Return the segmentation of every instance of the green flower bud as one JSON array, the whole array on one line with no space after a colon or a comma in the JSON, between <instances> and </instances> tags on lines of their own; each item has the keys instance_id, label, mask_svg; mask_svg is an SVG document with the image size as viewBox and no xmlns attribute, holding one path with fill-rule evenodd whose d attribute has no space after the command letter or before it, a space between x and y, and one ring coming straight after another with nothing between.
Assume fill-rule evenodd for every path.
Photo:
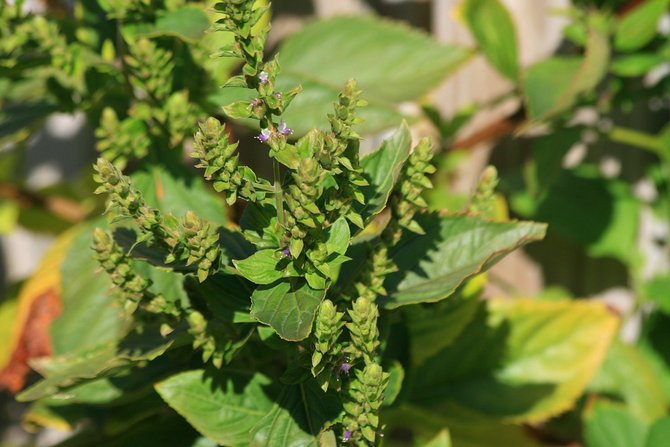
<instances>
[{"instance_id":1,"label":"green flower bud","mask_svg":"<svg viewBox=\"0 0 670 447\"><path fill-rule=\"evenodd\" d=\"M172 75L175 66L171 52L157 47L153 41L144 38L137 40L131 40L128 44L129 54L125 59L126 65L130 70L130 82L134 87L145 91L151 97L160 102L165 101L172 90Z\"/></svg>"},{"instance_id":2,"label":"green flower bud","mask_svg":"<svg viewBox=\"0 0 670 447\"><path fill-rule=\"evenodd\" d=\"M219 257L220 253L220 249L217 243L218 239L218 234L212 231L209 224L203 221L192 211L188 211L185 216L182 226L182 238L187 254L187 265L196 263L198 267L197 275L200 282L204 281L209 275L211 270L215 270L215 262Z\"/></svg>"},{"instance_id":3,"label":"green flower bud","mask_svg":"<svg viewBox=\"0 0 670 447\"><path fill-rule=\"evenodd\" d=\"M417 212L423 211L427 207L427 203L421 196L424 190L433 187L428 176L435 172L435 167L430 163L433 155L432 146L429 139L423 138L415 148L405 164L399 181L390 200L390 206L392 214L392 220L386 228L382 237L387 244L393 245L398 242L402 234L402 228L420 234L425 233L414 217Z\"/></svg>"},{"instance_id":4,"label":"green flower bud","mask_svg":"<svg viewBox=\"0 0 670 447\"><path fill-rule=\"evenodd\" d=\"M369 362L363 370L357 370L355 377L349 385L344 404L345 415L343 420L343 424L348 437L358 445L374 445L377 439L377 433L379 426L379 420L378 413L384 399L384 393L388 384L389 374L384 372L379 364Z\"/></svg>"},{"instance_id":5,"label":"green flower bud","mask_svg":"<svg viewBox=\"0 0 670 447\"><path fill-rule=\"evenodd\" d=\"M93 243L92 247L96 254L96 259L108 274L116 288L118 299L129 313L132 313L147 294L147 290L152 283L136 273L130 262L130 260L114 240L110 234L99 228L96 228L93 233Z\"/></svg>"},{"instance_id":6,"label":"green flower bud","mask_svg":"<svg viewBox=\"0 0 670 447\"><path fill-rule=\"evenodd\" d=\"M312 372L314 376L318 375L324 368L322 362L324 359L331 360L338 357L340 354L337 342L341 334L344 323L342 319L345 313L339 312L331 300L326 299L320 305L316 316L313 336L314 342L314 352L312 356Z\"/></svg>"},{"instance_id":7,"label":"green flower bud","mask_svg":"<svg viewBox=\"0 0 670 447\"><path fill-rule=\"evenodd\" d=\"M259 182L254 173L246 167L238 165L238 157L235 153L237 149L238 143L229 143L229 138L225 126L219 122L216 118L210 117L205 122L200 124L199 129L195 136L194 146L196 150L190 155L201 160L196 166L205 169L205 178L214 182L214 188L219 192L225 192L227 196L227 202L232 205L239 196L248 201L255 201L264 197L264 193L255 190L254 183L260 183L269 184L265 181Z\"/></svg>"},{"instance_id":8,"label":"green flower bud","mask_svg":"<svg viewBox=\"0 0 670 447\"><path fill-rule=\"evenodd\" d=\"M487 166L481 175L475 192L471 200L469 211L484 216L482 217L493 219L496 215L496 202L495 189L498 183L498 179L497 170L492 166Z\"/></svg>"},{"instance_id":9,"label":"green flower bud","mask_svg":"<svg viewBox=\"0 0 670 447\"><path fill-rule=\"evenodd\" d=\"M352 322L345 324L350 334L351 344L348 350L356 357L363 357L367 363L371 363L374 358L375 352L379 344L378 337L379 335L377 327L378 309L376 305L364 297L360 297L353 303L352 308L348 312Z\"/></svg>"}]
</instances>

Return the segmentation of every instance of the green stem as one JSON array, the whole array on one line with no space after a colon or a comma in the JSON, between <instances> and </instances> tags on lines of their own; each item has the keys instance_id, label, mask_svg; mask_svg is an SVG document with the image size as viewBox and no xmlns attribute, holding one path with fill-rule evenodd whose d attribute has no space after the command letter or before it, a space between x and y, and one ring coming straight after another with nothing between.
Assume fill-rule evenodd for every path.
<instances>
[{"instance_id":1,"label":"green stem","mask_svg":"<svg viewBox=\"0 0 670 447\"><path fill-rule=\"evenodd\" d=\"M278 220L280 225L284 227L285 219L283 207L283 193L281 183L281 174L279 164L277 160L273 159L274 183L274 190Z\"/></svg>"},{"instance_id":2,"label":"green stem","mask_svg":"<svg viewBox=\"0 0 670 447\"><path fill-rule=\"evenodd\" d=\"M254 188L264 191L275 193L275 186L271 186L266 184L254 182L253 184Z\"/></svg>"},{"instance_id":3,"label":"green stem","mask_svg":"<svg viewBox=\"0 0 670 447\"><path fill-rule=\"evenodd\" d=\"M626 144L645 150L653 152L662 158L664 158L664 145L661 139L653 135L635 130L618 126L614 126L606 135L611 140L618 143Z\"/></svg>"}]
</instances>

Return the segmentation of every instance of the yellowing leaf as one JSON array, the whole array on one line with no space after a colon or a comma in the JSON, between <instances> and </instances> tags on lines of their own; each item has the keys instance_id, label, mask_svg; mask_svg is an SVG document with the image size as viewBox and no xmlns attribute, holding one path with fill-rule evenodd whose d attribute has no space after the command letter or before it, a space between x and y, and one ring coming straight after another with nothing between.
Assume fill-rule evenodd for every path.
<instances>
[{"instance_id":1,"label":"yellowing leaf","mask_svg":"<svg viewBox=\"0 0 670 447\"><path fill-rule=\"evenodd\" d=\"M60 266L63 261L68 248L79 229L72 229L59 237L47 253L31 278L26 281L19 294L17 304L18 308L13 311L3 307L0 316L13 315L13 325L8 324L6 342L7 350L0 354L0 388L6 388L13 392L17 392L24 384L25 378L30 371L28 360L32 357L47 355L51 353L51 340L49 334L49 327L52 320L59 314L61 309L60 302L61 285Z\"/></svg>"},{"instance_id":2,"label":"yellowing leaf","mask_svg":"<svg viewBox=\"0 0 670 447\"><path fill-rule=\"evenodd\" d=\"M453 403L487 416L510 422L535 422L545 420L572 407L600 366L617 329L618 320L602 303L581 301L543 301L522 299L518 300L498 300L482 303L469 325L446 347L426 360L420 368L422 373L412 385L412 400L439 411Z\"/></svg>"},{"instance_id":3,"label":"yellowing leaf","mask_svg":"<svg viewBox=\"0 0 670 447\"><path fill-rule=\"evenodd\" d=\"M16 320L18 309L18 301L15 297L7 299L0 303L0 340L10 341L12 339L13 325ZM6 342L0 343L0 369L4 368L11 356L11 344Z\"/></svg>"},{"instance_id":4,"label":"yellowing leaf","mask_svg":"<svg viewBox=\"0 0 670 447\"><path fill-rule=\"evenodd\" d=\"M496 373L497 378L510 383L541 384L554 384L553 391L530 408L527 414L511 418L517 421L540 421L570 408L600 367L618 328L618 318L601 303L585 301L560 301L556 302L532 300L496 300L491 302L492 315L502 323L505 319L510 322L510 333L507 339L507 350L504 367Z\"/></svg>"}]
</instances>

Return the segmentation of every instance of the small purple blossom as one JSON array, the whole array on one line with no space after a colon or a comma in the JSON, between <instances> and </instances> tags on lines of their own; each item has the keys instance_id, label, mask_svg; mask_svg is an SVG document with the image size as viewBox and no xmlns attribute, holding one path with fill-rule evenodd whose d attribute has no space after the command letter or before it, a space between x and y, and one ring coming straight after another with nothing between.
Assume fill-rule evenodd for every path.
<instances>
[{"instance_id":1,"label":"small purple blossom","mask_svg":"<svg viewBox=\"0 0 670 447\"><path fill-rule=\"evenodd\" d=\"M350 363L344 362L340 365L339 370L339 371L344 373L348 375L352 365Z\"/></svg>"},{"instance_id":2,"label":"small purple blossom","mask_svg":"<svg viewBox=\"0 0 670 447\"><path fill-rule=\"evenodd\" d=\"M351 439L352 433L350 430L345 430L343 434L342 440L343 442L347 442Z\"/></svg>"},{"instance_id":3,"label":"small purple blossom","mask_svg":"<svg viewBox=\"0 0 670 447\"><path fill-rule=\"evenodd\" d=\"M283 135L289 135L293 133L293 130L287 127L286 123L283 121L282 120L279 124L278 128L278 132L282 134Z\"/></svg>"},{"instance_id":4,"label":"small purple blossom","mask_svg":"<svg viewBox=\"0 0 670 447\"><path fill-rule=\"evenodd\" d=\"M268 129L262 129L260 133L256 138L261 142L265 142L269 140L272 135L272 132Z\"/></svg>"},{"instance_id":5,"label":"small purple blossom","mask_svg":"<svg viewBox=\"0 0 670 447\"><path fill-rule=\"evenodd\" d=\"M262 100L260 98L256 98L251 101L250 106L251 108L255 108L262 104Z\"/></svg>"},{"instance_id":6,"label":"small purple blossom","mask_svg":"<svg viewBox=\"0 0 670 447\"><path fill-rule=\"evenodd\" d=\"M285 258L286 257L290 255L290 252L289 247L287 247L282 250L282 254Z\"/></svg>"},{"instance_id":7,"label":"small purple blossom","mask_svg":"<svg viewBox=\"0 0 670 447\"><path fill-rule=\"evenodd\" d=\"M261 71L258 76L258 78L261 84L265 84L268 82L269 78L269 74L265 71Z\"/></svg>"},{"instance_id":8,"label":"small purple blossom","mask_svg":"<svg viewBox=\"0 0 670 447\"><path fill-rule=\"evenodd\" d=\"M282 98L282 94L279 92L275 92L274 95L275 98L279 100Z\"/></svg>"}]
</instances>

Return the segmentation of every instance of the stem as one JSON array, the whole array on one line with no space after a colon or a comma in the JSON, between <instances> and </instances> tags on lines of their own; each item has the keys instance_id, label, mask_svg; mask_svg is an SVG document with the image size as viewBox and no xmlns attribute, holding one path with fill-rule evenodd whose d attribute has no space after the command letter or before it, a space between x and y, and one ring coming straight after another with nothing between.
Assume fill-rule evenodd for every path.
<instances>
[{"instance_id":1,"label":"stem","mask_svg":"<svg viewBox=\"0 0 670 447\"><path fill-rule=\"evenodd\" d=\"M275 188L274 186L270 186L266 184L255 182L253 182L254 189L255 188L263 191L270 192L275 192Z\"/></svg>"},{"instance_id":2,"label":"stem","mask_svg":"<svg viewBox=\"0 0 670 447\"><path fill-rule=\"evenodd\" d=\"M609 139L615 142L626 144L655 153L663 158L664 145L660 138L650 134L627 128L615 126L606 134Z\"/></svg>"},{"instance_id":3,"label":"stem","mask_svg":"<svg viewBox=\"0 0 670 447\"><path fill-rule=\"evenodd\" d=\"M274 183L274 190L278 220L280 225L283 227L285 223L284 213L283 206L283 193L281 183L281 176L279 164L277 160L273 159Z\"/></svg>"}]
</instances>

